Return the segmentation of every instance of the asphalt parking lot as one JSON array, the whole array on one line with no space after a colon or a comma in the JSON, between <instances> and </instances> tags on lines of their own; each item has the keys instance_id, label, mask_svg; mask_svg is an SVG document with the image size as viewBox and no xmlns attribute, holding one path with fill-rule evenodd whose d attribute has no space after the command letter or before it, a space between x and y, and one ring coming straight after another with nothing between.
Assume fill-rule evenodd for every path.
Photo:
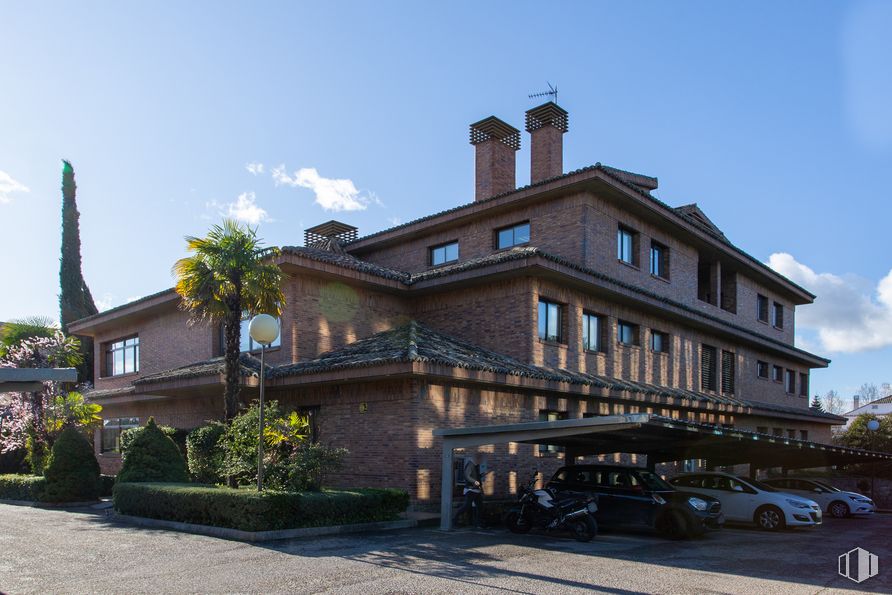
<instances>
[{"instance_id":1,"label":"asphalt parking lot","mask_svg":"<svg viewBox=\"0 0 892 595\"><path fill-rule=\"evenodd\" d=\"M884 571L892 556L892 514L869 519L828 519L823 527L770 534L743 528L730 528L695 541L672 542L651 535L616 532L603 533L590 543L580 543L556 537L539 535L516 536L500 529L445 533L429 528L371 534L284 541L253 545L188 534L118 525L99 514L0 505L0 589L3 593L232 592L277 593L556 593L595 592L619 594L643 592L662 593L779 593L892 592L892 570ZM858 584L837 575L837 555L859 546L879 556L880 575Z\"/></svg>"}]
</instances>

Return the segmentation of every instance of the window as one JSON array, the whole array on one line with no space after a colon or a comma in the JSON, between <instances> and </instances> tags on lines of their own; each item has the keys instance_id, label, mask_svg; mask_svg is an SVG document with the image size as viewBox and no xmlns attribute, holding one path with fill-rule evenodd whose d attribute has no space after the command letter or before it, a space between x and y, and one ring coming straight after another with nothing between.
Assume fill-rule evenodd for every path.
<instances>
[{"instance_id":1,"label":"window","mask_svg":"<svg viewBox=\"0 0 892 595\"><path fill-rule=\"evenodd\" d=\"M631 229L620 225L618 229L617 238L618 259L623 262L638 267L638 233Z\"/></svg>"},{"instance_id":2,"label":"window","mask_svg":"<svg viewBox=\"0 0 892 595\"><path fill-rule=\"evenodd\" d=\"M639 345L639 326L625 321L617 321L617 338L619 343L626 345L636 346Z\"/></svg>"},{"instance_id":3,"label":"window","mask_svg":"<svg viewBox=\"0 0 892 595\"><path fill-rule=\"evenodd\" d=\"M701 390L715 391L717 389L716 348L708 345L701 345Z\"/></svg>"},{"instance_id":4,"label":"window","mask_svg":"<svg viewBox=\"0 0 892 595\"><path fill-rule=\"evenodd\" d=\"M563 326L562 306L556 303L544 300L540 300L538 306L538 335L540 339L548 341L562 342L563 338L562 326Z\"/></svg>"},{"instance_id":5,"label":"window","mask_svg":"<svg viewBox=\"0 0 892 595\"><path fill-rule=\"evenodd\" d=\"M459 245L457 241L455 241L430 248L430 265L435 266L451 262L456 262L459 258Z\"/></svg>"},{"instance_id":6,"label":"window","mask_svg":"<svg viewBox=\"0 0 892 595\"><path fill-rule=\"evenodd\" d=\"M650 349L655 352L664 353L669 352L669 334L655 330L651 330L650 339Z\"/></svg>"},{"instance_id":7,"label":"window","mask_svg":"<svg viewBox=\"0 0 892 595\"><path fill-rule=\"evenodd\" d=\"M722 368L721 391L724 394L729 395L733 395L735 390L735 354L732 352L722 350Z\"/></svg>"},{"instance_id":8,"label":"window","mask_svg":"<svg viewBox=\"0 0 892 595\"><path fill-rule=\"evenodd\" d=\"M139 427L139 418L133 417L131 418L112 418L103 420L103 424L101 432L101 453L112 452L120 452L120 436L123 430Z\"/></svg>"},{"instance_id":9,"label":"window","mask_svg":"<svg viewBox=\"0 0 892 595\"><path fill-rule=\"evenodd\" d=\"M772 432L774 436L782 436L783 434L783 430L784 429L775 427Z\"/></svg>"},{"instance_id":10,"label":"window","mask_svg":"<svg viewBox=\"0 0 892 595\"><path fill-rule=\"evenodd\" d=\"M129 338L117 340L106 345L105 376L115 376L125 374L134 373L139 371L139 337L135 336Z\"/></svg>"},{"instance_id":11,"label":"window","mask_svg":"<svg viewBox=\"0 0 892 595\"><path fill-rule=\"evenodd\" d=\"M309 407L302 407L297 409L296 412L302 417L306 417L309 423L309 437L312 444L318 443L319 439L319 435L318 418L320 410L320 406L311 406Z\"/></svg>"},{"instance_id":12,"label":"window","mask_svg":"<svg viewBox=\"0 0 892 595\"><path fill-rule=\"evenodd\" d=\"M702 254L698 263L698 299L712 305L717 305L717 297L718 291L716 279L717 268L715 263L708 260Z\"/></svg>"},{"instance_id":13,"label":"window","mask_svg":"<svg viewBox=\"0 0 892 595\"><path fill-rule=\"evenodd\" d=\"M795 380L796 382L795 373L793 370L786 370L785 381L785 388L787 393L791 394L795 394Z\"/></svg>"},{"instance_id":14,"label":"window","mask_svg":"<svg viewBox=\"0 0 892 595\"><path fill-rule=\"evenodd\" d=\"M735 271L723 266L721 269L720 284L721 282L721 302L720 307L725 311L736 314L737 310L737 275Z\"/></svg>"},{"instance_id":15,"label":"window","mask_svg":"<svg viewBox=\"0 0 892 595\"><path fill-rule=\"evenodd\" d=\"M604 339L603 335L604 329L604 317L584 312L583 317L582 339L584 350L599 352L604 351Z\"/></svg>"},{"instance_id":16,"label":"window","mask_svg":"<svg viewBox=\"0 0 892 595\"><path fill-rule=\"evenodd\" d=\"M759 426L756 428L756 432L762 434L767 434L769 429L765 426Z\"/></svg>"},{"instance_id":17,"label":"window","mask_svg":"<svg viewBox=\"0 0 892 595\"><path fill-rule=\"evenodd\" d=\"M757 361L757 376L760 378L769 379L769 363L761 361Z\"/></svg>"},{"instance_id":18,"label":"window","mask_svg":"<svg viewBox=\"0 0 892 595\"><path fill-rule=\"evenodd\" d=\"M777 302L774 302L772 312L772 324L775 328L782 329L784 324L784 312L783 305Z\"/></svg>"},{"instance_id":19,"label":"window","mask_svg":"<svg viewBox=\"0 0 892 595\"><path fill-rule=\"evenodd\" d=\"M252 317L249 313L244 313L242 319L240 329L240 352L244 353L248 352L259 351L262 346L250 337L249 330L249 325ZM226 346L225 332L222 324L220 328L221 345L220 350L221 354L225 354ZM267 348L272 348L281 346L281 331L279 335ZM281 329L281 321L277 319L279 323Z\"/></svg>"},{"instance_id":20,"label":"window","mask_svg":"<svg viewBox=\"0 0 892 595\"><path fill-rule=\"evenodd\" d=\"M669 278L669 248L652 240L650 255L650 273L657 277L668 280Z\"/></svg>"},{"instance_id":21,"label":"window","mask_svg":"<svg viewBox=\"0 0 892 595\"><path fill-rule=\"evenodd\" d=\"M808 387L809 377L807 373L799 373L799 395L804 397L808 397L809 390Z\"/></svg>"},{"instance_id":22,"label":"window","mask_svg":"<svg viewBox=\"0 0 892 595\"><path fill-rule=\"evenodd\" d=\"M806 430L800 430L800 440L807 441L808 439L808 431Z\"/></svg>"},{"instance_id":23,"label":"window","mask_svg":"<svg viewBox=\"0 0 892 595\"><path fill-rule=\"evenodd\" d=\"M496 231L496 245L498 249L509 248L513 246L529 243L530 239L530 225L528 221L523 223L500 229Z\"/></svg>"},{"instance_id":24,"label":"window","mask_svg":"<svg viewBox=\"0 0 892 595\"><path fill-rule=\"evenodd\" d=\"M567 413L553 410L540 410L538 417L539 421L554 421L567 419ZM539 444L539 454L563 452L563 447L546 444Z\"/></svg>"},{"instance_id":25,"label":"window","mask_svg":"<svg viewBox=\"0 0 892 595\"><path fill-rule=\"evenodd\" d=\"M787 432L788 438L793 439L797 438L796 437L796 430L792 429L787 429Z\"/></svg>"},{"instance_id":26,"label":"window","mask_svg":"<svg viewBox=\"0 0 892 595\"><path fill-rule=\"evenodd\" d=\"M783 381L783 367L775 365L773 368L773 373L772 378L774 382L779 382L779 383Z\"/></svg>"},{"instance_id":27,"label":"window","mask_svg":"<svg viewBox=\"0 0 892 595\"><path fill-rule=\"evenodd\" d=\"M769 301L767 297L760 294L757 294L757 320L767 323L769 322Z\"/></svg>"}]
</instances>

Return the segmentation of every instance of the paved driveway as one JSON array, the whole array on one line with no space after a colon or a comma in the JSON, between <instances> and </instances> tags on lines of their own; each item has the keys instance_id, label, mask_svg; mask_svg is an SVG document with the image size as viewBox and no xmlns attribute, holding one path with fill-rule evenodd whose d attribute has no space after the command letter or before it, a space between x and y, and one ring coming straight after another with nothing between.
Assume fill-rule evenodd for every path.
<instances>
[{"instance_id":1,"label":"paved driveway","mask_svg":"<svg viewBox=\"0 0 892 595\"><path fill-rule=\"evenodd\" d=\"M0 504L0 591L7 593L161 592L354 593L553 593L598 592L623 594L637 592L682 593L722 592L747 594L836 592L843 589L892 593L892 515L868 520L828 520L823 527L772 534L746 529L728 529L693 542L674 542L643 534L602 533L589 545L542 535L516 536L500 530L443 533L434 529L418 529L368 535L293 540L258 546L200 536L112 524L99 514L44 510ZM880 575L858 585L837 575L837 555L860 545L879 556Z\"/></svg>"}]
</instances>

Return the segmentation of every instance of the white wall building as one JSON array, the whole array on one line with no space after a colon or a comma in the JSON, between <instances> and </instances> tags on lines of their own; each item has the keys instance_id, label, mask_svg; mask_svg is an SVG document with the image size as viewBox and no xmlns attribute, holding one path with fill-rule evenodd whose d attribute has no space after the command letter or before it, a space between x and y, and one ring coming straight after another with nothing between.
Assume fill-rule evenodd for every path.
<instances>
[{"instance_id":1,"label":"white wall building","mask_svg":"<svg viewBox=\"0 0 892 595\"><path fill-rule=\"evenodd\" d=\"M890 395L859 406L858 401L858 397L855 397L855 408L851 411L841 414L848 419L846 423L841 430L847 430L853 421L859 416L865 414L873 414L879 417L884 417L892 414L892 395Z\"/></svg>"}]
</instances>

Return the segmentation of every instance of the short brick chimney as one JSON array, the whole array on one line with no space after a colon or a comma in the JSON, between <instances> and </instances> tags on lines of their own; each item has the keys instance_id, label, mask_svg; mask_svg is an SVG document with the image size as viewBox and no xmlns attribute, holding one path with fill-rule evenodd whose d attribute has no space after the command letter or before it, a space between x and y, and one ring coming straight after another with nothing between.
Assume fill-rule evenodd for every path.
<instances>
[{"instance_id":1,"label":"short brick chimney","mask_svg":"<svg viewBox=\"0 0 892 595\"><path fill-rule=\"evenodd\" d=\"M478 201L516 189L516 152L520 147L520 131L494 116L490 117L470 125L470 142L476 148L475 200Z\"/></svg>"},{"instance_id":2,"label":"short brick chimney","mask_svg":"<svg viewBox=\"0 0 892 595\"><path fill-rule=\"evenodd\" d=\"M531 165L530 178L532 184L561 175L563 171L562 156L562 136L568 129L568 112L552 101L526 111L526 130L531 134Z\"/></svg>"}]
</instances>

